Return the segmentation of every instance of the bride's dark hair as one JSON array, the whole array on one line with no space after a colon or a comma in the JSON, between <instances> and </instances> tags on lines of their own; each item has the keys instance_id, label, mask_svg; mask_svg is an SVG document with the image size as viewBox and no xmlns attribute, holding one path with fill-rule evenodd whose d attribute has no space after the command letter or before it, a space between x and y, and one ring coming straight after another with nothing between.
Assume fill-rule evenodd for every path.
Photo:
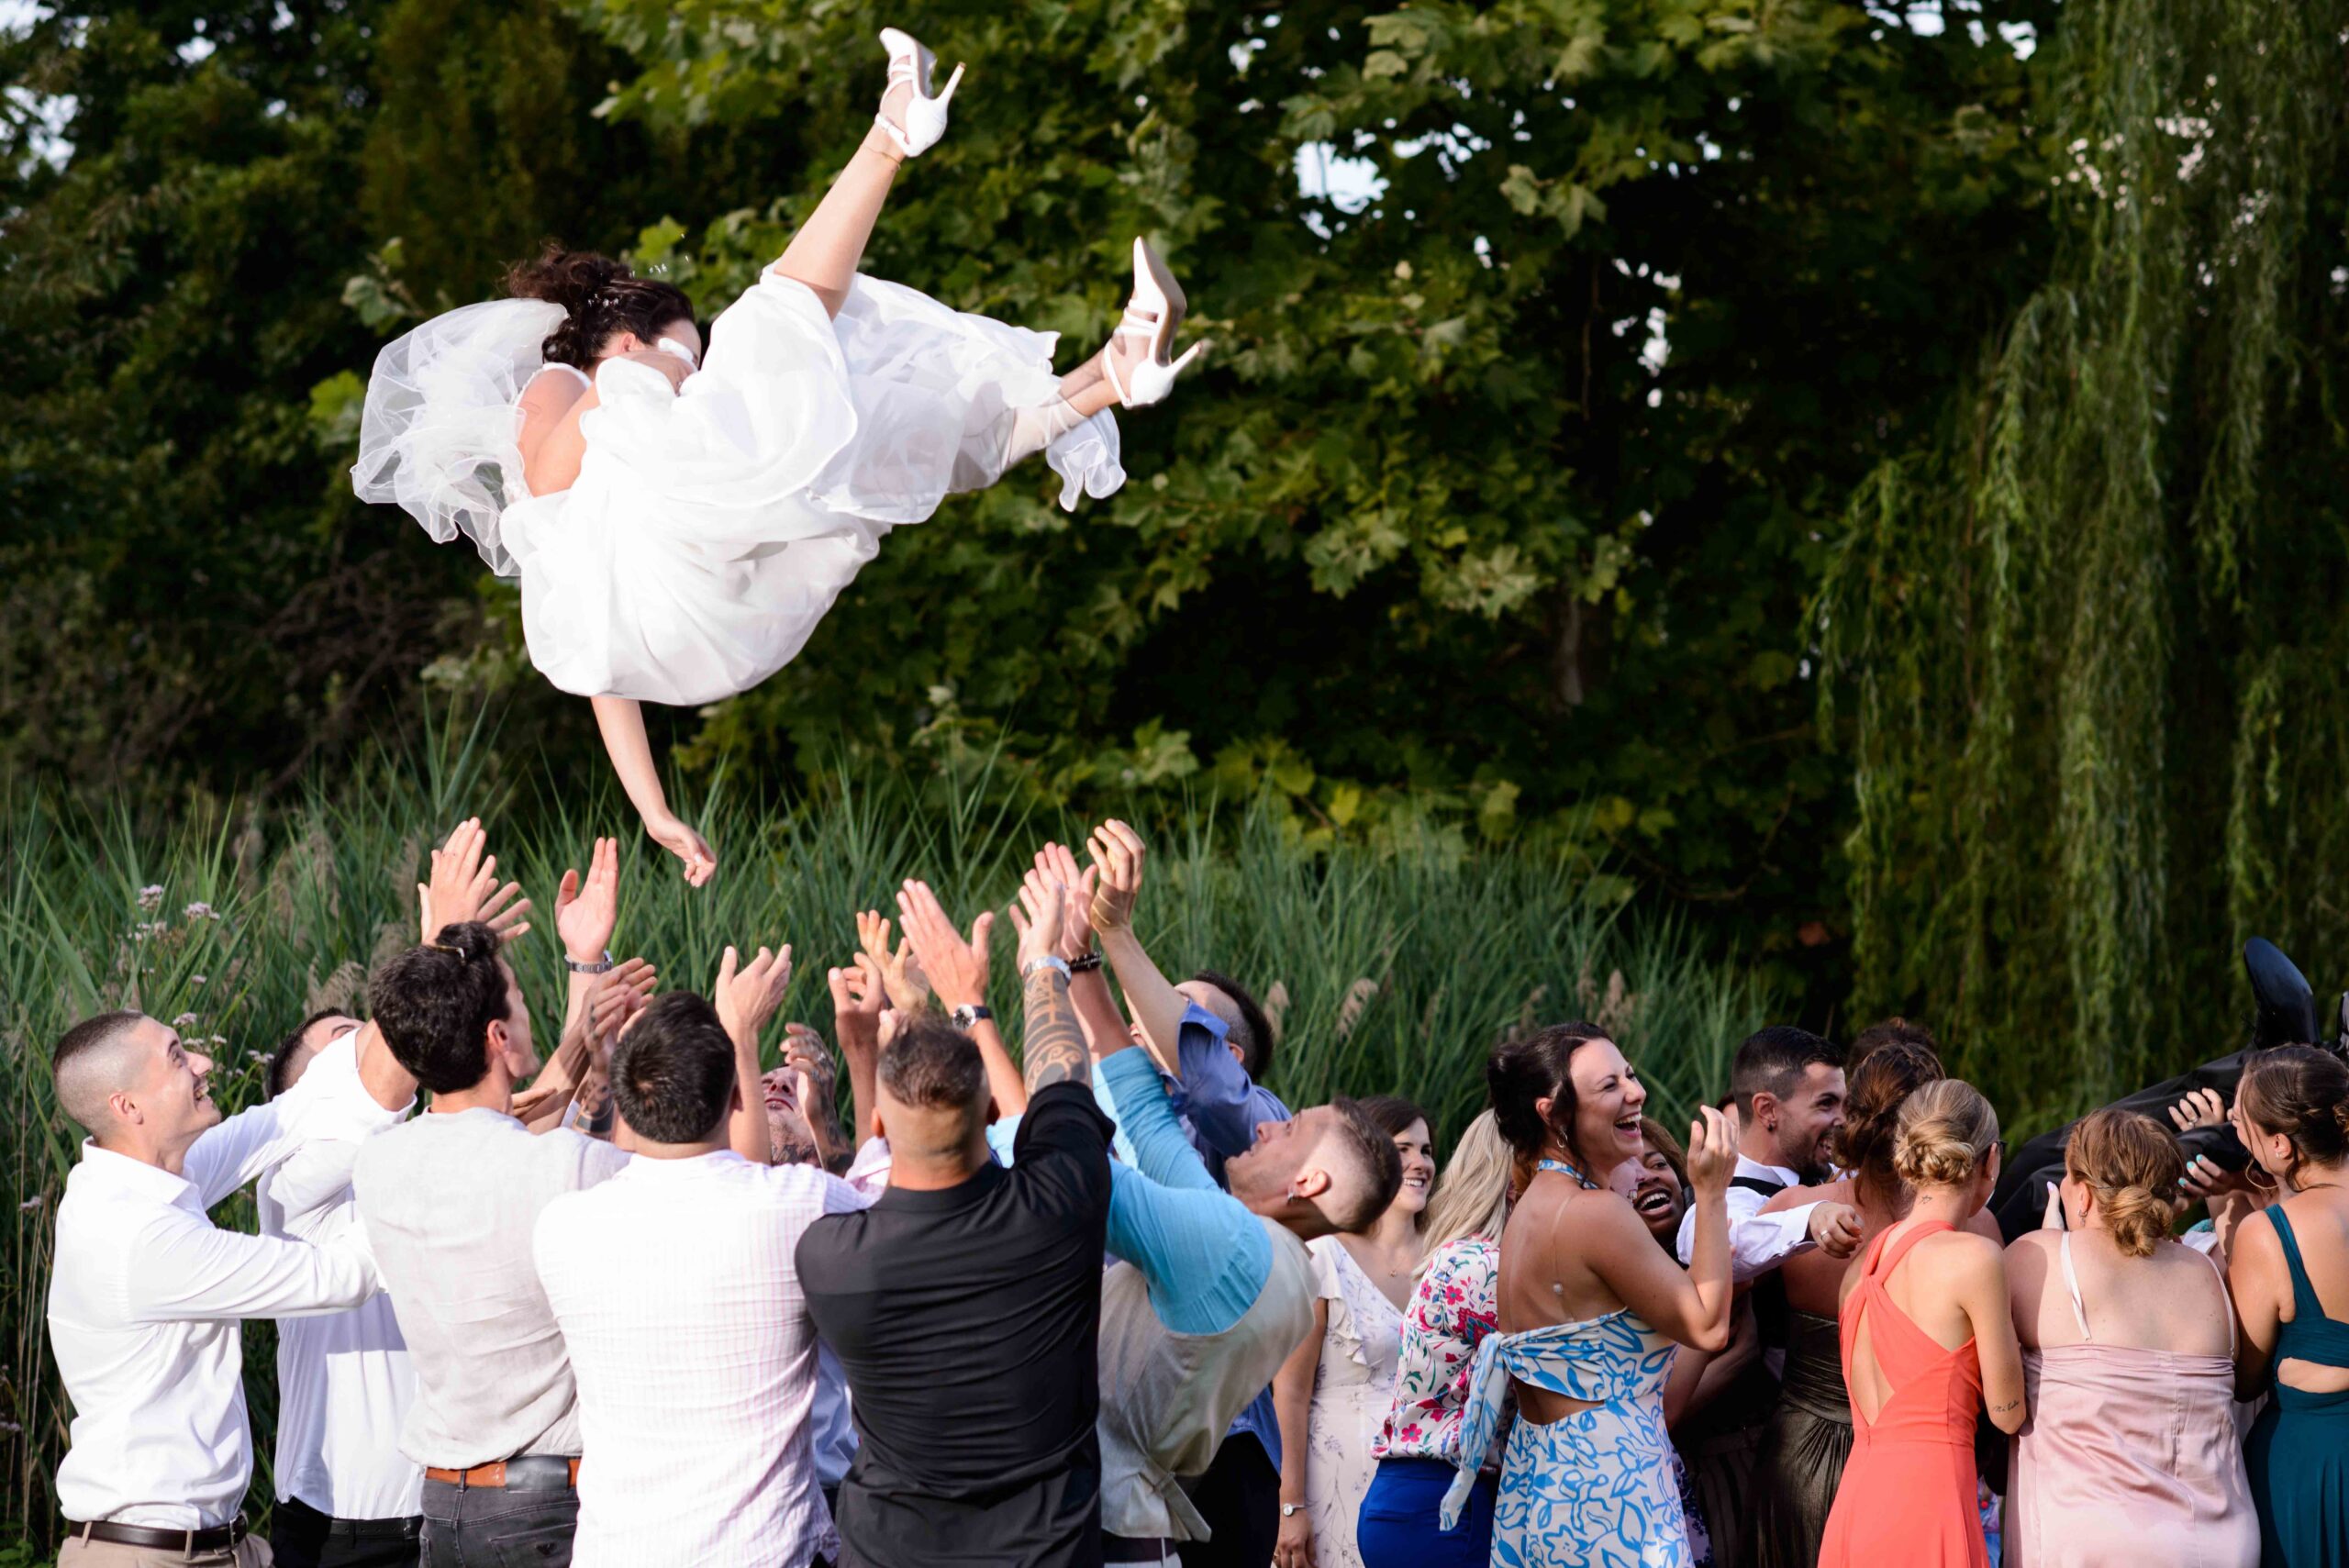
<instances>
[{"instance_id":1,"label":"bride's dark hair","mask_svg":"<svg viewBox=\"0 0 2349 1568\"><path fill-rule=\"evenodd\" d=\"M545 360L590 370L612 335L628 330L650 345L672 323L694 320L692 305L682 290L668 283L637 277L626 264L594 252L569 250L551 242L538 258L514 264L505 281L511 296L539 299L560 305L568 312L568 320L544 340Z\"/></svg>"}]
</instances>

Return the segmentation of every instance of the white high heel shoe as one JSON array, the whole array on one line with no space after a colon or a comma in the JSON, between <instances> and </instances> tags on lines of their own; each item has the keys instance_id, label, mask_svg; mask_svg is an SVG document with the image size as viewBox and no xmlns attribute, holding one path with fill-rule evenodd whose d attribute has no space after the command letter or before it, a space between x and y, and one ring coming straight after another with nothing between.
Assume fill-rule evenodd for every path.
<instances>
[{"instance_id":1,"label":"white high heel shoe","mask_svg":"<svg viewBox=\"0 0 2349 1568\"><path fill-rule=\"evenodd\" d=\"M938 141L947 127L951 101L965 69L959 63L941 92L932 97L930 87L935 61L931 51L910 35L894 28L885 28L878 35L890 58L884 96L900 83L908 84L913 91L904 108L905 122L902 126L878 112L874 123L886 132L906 159L918 156Z\"/></svg>"},{"instance_id":2,"label":"white high heel shoe","mask_svg":"<svg viewBox=\"0 0 2349 1568\"><path fill-rule=\"evenodd\" d=\"M1130 368L1130 384L1119 375L1116 356L1105 351L1102 361L1105 373L1122 406L1130 408L1159 403L1170 393L1178 375L1210 345L1204 339L1170 362L1166 352L1186 312L1187 299L1163 261L1143 238L1137 237L1133 245L1134 283L1131 297L1120 322L1111 334L1112 345L1118 338L1140 338L1144 343L1144 358Z\"/></svg>"}]
</instances>

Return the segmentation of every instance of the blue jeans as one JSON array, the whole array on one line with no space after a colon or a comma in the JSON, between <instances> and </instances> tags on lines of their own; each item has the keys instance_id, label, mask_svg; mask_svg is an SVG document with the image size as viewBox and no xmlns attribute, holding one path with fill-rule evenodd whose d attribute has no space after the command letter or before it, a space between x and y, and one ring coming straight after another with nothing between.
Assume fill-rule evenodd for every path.
<instances>
[{"instance_id":1,"label":"blue jeans","mask_svg":"<svg viewBox=\"0 0 2349 1568\"><path fill-rule=\"evenodd\" d=\"M1440 1504L1456 1472L1442 1461L1421 1458L1390 1458L1380 1461L1358 1514L1355 1540L1365 1568L1486 1568L1490 1553L1497 1485L1494 1477L1479 1475L1457 1528L1449 1533L1440 1529Z\"/></svg>"},{"instance_id":2,"label":"blue jeans","mask_svg":"<svg viewBox=\"0 0 2349 1568\"><path fill-rule=\"evenodd\" d=\"M463 1488L428 1478L422 1487L421 1568L569 1568L578 1514L577 1492L566 1486L554 1489Z\"/></svg>"}]
</instances>

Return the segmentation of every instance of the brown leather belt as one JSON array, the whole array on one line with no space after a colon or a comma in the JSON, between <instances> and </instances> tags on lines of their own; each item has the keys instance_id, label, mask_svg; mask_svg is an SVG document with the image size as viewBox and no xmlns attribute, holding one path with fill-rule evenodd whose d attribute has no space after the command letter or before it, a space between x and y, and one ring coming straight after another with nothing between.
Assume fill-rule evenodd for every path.
<instances>
[{"instance_id":1,"label":"brown leather belt","mask_svg":"<svg viewBox=\"0 0 2349 1568\"><path fill-rule=\"evenodd\" d=\"M426 1466L425 1478L465 1489L509 1487L509 1464L517 1470L512 1485L522 1485L522 1467L548 1466L547 1481L551 1481L551 1466L559 1462L565 1466L565 1485L575 1489L580 1465L578 1457L529 1456L517 1460L494 1462L462 1470Z\"/></svg>"},{"instance_id":2,"label":"brown leather belt","mask_svg":"<svg viewBox=\"0 0 2349 1568\"><path fill-rule=\"evenodd\" d=\"M231 1549L247 1537L248 1527L241 1514L227 1525L190 1530L179 1530L118 1524L104 1520L71 1524L70 1538L89 1541L119 1544L153 1550L176 1551L186 1556Z\"/></svg>"}]
</instances>

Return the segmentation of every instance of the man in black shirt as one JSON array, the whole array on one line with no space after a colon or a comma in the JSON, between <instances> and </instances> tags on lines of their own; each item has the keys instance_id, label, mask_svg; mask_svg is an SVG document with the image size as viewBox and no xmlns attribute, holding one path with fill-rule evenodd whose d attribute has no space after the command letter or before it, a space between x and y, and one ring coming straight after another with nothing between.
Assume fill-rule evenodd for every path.
<instances>
[{"instance_id":1,"label":"man in black shirt","mask_svg":"<svg viewBox=\"0 0 2349 1568\"><path fill-rule=\"evenodd\" d=\"M1097 1340L1110 1185L1108 1151L1113 1126L1093 1103L1087 1051L1069 998L1066 964L1052 955L1063 908L1053 897L1017 916L1026 1005L1023 1078L1030 1095L1008 1170L991 1162L984 1135L992 1106L979 1049L967 1033L934 1018L917 1018L890 1041L879 1059L876 1119L892 1150L888 1189L869 1210L820 1218L802 1237L796 1257L814 1324L844 1369L861 1446L838 1495L844 1565L874 1568L974 1563L1089 1568L1101 1562ZM927 889L907 911L909 937L930 937Z\"/></svg>"}]
</instances>

